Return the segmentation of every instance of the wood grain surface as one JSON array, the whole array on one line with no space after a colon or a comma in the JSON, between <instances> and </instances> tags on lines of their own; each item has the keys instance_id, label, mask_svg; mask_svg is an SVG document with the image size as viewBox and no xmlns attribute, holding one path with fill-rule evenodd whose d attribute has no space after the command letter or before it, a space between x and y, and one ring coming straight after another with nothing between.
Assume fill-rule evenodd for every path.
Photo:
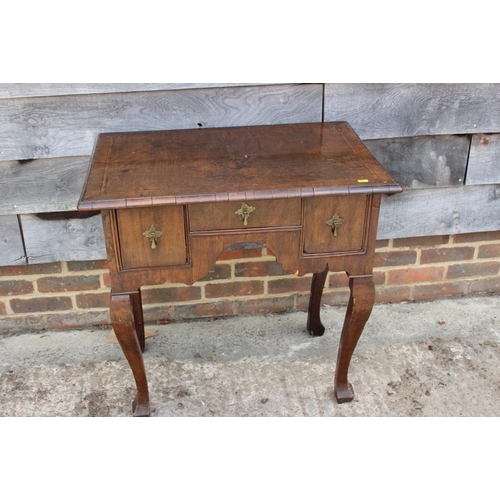
<instances>
[{"instance_id":1,"label":"wood grain surface","mask_svg":"<svg viewBox=\"0 0 500 500\"><path fill-rule=\"evenodd\" d=\"M97 215L85 219L75 218L52 220L45 220L36 215L20 215L22 224L27 256L29 264L62 261L77 261L106 259L106 255L102 225L101 216Z\"/></svg>"},{"instance_id":2,"label":"wood grain surface","mask_svg":"<svg viewBox=\"0 0 500 500\"><path fill-rule=\"evenodd\" d=\"M234 126L279 123L316 122L321 120L322 110L322 85L278 85L262 87L258 86L129 93L75 95L0 100L0 159L6 160L91 155L97 134L105 132L178 129Z\"/></svg>"},{"instance_id":3,"label":"wood grain surface","mask_svg":"<svg viewBox=\"0 0 500 500\"><path fill-rule=\"evenodd\" d=\"M23 214L66 211L76 210L77 205L88 169L90 157L76 157L45 159L30 161L14 161L0 162L0 214Z\"/></svg>"},{"instance_id":4,"label":"wood grain surface","mask_svg":"<svg viewBox=\"0 0 500 500\"><path fill-rule=\"evenodd\" d=\"M470 144L470 136L442 135L444 136L433 136L401 138L366 140L365 144L375 157L404 189L413 189L435 187L447 187L463 185L466 171Z\"/></svg>"},{"instance_id":5,"label":"wood grain surface","mask_svg":"<svg viewBox=\"0 0 500 500\"><path fill-rule=\"evenodd\" d=\"M90 171L79 206L80 209L121 208L127 206L144 206L221 201L238 201L334 194L385 192L398 192L402 189L380 165L348 124L342 123L309 123L193 130L182 130L100 135L94 153Z\"/></svg>"},{"instance_id":6,"label":"wood grain surface","mask_svg":"<svg viewBox=\"0 0 500 500\"><path fill-rule=\"evenodd\" d=\"M478 84L456 83L440 84L380 83L374 84L365 83L361 84L326 84L324 121L347 120L362 139L368 139L447 134L500 133L500 84L494 83Z\"/></svg>"},{"instance_id":7,"label":"wood grain surface","mask_svg":"<svg viewBox=\"0 0 500 500\"><path fill-rule=\"evenodd\" d=\"M444 235L500 230L500 187L493 185L467 186L462 187L409 190L393 196L384 197L381 207L378 232L378 239L411 237L415 236Z\"/></svg>"}]
</instances>

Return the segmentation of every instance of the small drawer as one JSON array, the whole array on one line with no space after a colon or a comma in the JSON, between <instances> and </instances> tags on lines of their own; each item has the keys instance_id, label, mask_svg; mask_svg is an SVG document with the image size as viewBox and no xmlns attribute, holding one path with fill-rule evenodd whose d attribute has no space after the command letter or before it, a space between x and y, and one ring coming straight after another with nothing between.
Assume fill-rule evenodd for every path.
<instances>
[{"instance_id":1,"label":"small drawer","mask_svg":"<svg viewBox=\"0 0 500 500\"><path fill-rule=\"evenodd\" d=\"M301 226L301 198L291 198L289 199L261 200L246 202L229 202L193 204L189 206L190 231L219 230L242 229L287 226Z\"/></svg>"},{"instance_id":2,"label":"small drawer","mask_svg":"<svg viewBox=\"0 0 500 500\"><path fill-rule=\"evenodd\" d=\"M346 196L324 197L313 197L305 200L304 232L304 253L308 254L325 253L358 252L363 251L367 212L367 195L347 195Z\"/></svg>"},{"instance_id":3,"label":"small drawer","mask_svg":"<svg viewBox=\"0 0 500 500\"><path fill-rule=\"evenodd\" d=\"M122 264L123 269L146 268L185 264L187 255L184 225L184 211L182 206L163 206L165 207L120 209L116 211L116 215Z\"/></svg>"}]
</instances>

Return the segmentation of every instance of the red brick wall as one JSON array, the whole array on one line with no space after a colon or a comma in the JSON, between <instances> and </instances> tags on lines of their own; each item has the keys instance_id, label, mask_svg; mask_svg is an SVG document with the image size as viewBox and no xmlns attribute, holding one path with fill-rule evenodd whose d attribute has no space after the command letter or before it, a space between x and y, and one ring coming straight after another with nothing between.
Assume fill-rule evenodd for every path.
<instances>
[{"instance_id":1,"label":"red brick wall","mask_svg":"<svg viewBox=\"0 0 500 500\"><path fill-rule=\"evenodd\" d=\"M375 278L378 302L396 302L500 292L500 236L500 232L413 238L379 241L375 261ZM311 278L286 275L271 253L264 249L228 251L222 254L215 270L192 286L174 285L147 287L142 290L146 322L239 314L279 312L306 309ZM87 262L63 262L40 265L0 267L0 326L4 331L97 325L108 324L109 278L105 261ZM344 273L331 273L327 281L323 299L325 305L346 305L349 293L347 278Z\"/></svg>"}]
</instances>

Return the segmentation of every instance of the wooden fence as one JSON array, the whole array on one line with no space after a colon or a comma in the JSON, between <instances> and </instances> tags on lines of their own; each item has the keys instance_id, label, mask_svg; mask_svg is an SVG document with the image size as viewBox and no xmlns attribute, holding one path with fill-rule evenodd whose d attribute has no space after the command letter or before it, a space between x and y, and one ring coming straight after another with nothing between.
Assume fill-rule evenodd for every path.
<instances>
[{"instance_id":1,"label":"wooden fence","mask_svg":"<svg viewBox=\"0 0 500 500\"><path fill-rule=\"evenodd\" d=\"M500 84L0 84L0 265L102 259L106 256L99 214L80 214L75 212L97 133L107 132L328 121L347 120L378 159L406 190L402 194L384 198L378 233L380 239L493 231L500 229Z\"/></svg>"}]
</instances>

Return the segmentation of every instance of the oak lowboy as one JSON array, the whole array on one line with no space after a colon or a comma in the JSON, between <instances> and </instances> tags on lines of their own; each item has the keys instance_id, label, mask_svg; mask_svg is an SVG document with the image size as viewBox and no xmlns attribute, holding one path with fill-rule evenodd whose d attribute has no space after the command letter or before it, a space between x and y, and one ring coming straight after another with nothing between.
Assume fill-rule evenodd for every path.
<instances>
[{"instance_id":1,"label":"oak lowboy","mask_svg":"<svg viewBox=\"0 0 500 500\"><path fill-rule=\"evenodd\" d=\"M208 129L102 134L98 137L85 187L79 203L80 210L101 210L111 278L111 323L136 380L137 394L134 404L134 416L150 415L148 386L142 355L145 345L140 286L169 282L192 284L209 273L224 250L245 242L265 245L273 252L285 271L296 275L313 274L307 324L310 335L321 336L325 330L320 320L321 296L328 271L345 271L349 277L351 293L339 346L334 385L337 402L351 401L354 394L347 377L351 356L374 304L373 261L381 194L398 192L402 189L374 158L347 123L337 122Z\"/></svg>"}]
</instances>

